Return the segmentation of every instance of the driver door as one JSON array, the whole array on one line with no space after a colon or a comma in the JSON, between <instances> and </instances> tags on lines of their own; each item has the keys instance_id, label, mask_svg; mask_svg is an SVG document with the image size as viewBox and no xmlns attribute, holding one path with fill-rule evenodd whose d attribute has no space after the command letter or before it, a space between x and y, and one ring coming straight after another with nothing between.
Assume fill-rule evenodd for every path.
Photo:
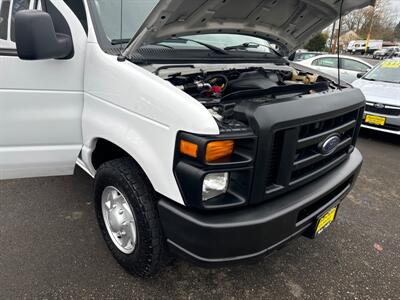
<instances>
[{"instance_id":1,"label":"driver door","mask_svg":"<svg viewBox=\"0 0 400 300\"><path fill-rule=\"evenodd\" d=\"M369 71L370 67L358 61L352 59L346 58L341 58L341 75L343 79L344 80L349 83L351 83L357 79L357 74L361 73L365 73Z\"/></svg>"},{"instance_id":2,"label":"driver door","mask_svg":"<svg viewBox=\"0 0 400 300\"><path fill-rule=\"evenodd\" d=\"M65 175L72 174L82 146L82 136L81 121L83 105L83 84L84 60L87 37L85 32L78 19L63 1L45 0L0 0L0 9L2 17L0 24L0 91L0 179L5 179L42 176ZM53 59L32 61L22 60L18 57L15 42L15 15L17 11L29 9L43 9L49 13L54 23L56 32L60 32L61 27L68 27L72 37L74 46L74 56L69 59Z\"/></svg>"}]
</instances>

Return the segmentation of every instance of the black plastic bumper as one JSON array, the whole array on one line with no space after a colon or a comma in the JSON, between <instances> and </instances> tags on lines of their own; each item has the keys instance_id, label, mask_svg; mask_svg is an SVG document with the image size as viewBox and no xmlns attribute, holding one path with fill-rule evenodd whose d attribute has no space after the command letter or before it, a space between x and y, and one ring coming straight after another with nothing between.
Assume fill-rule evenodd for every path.
<instances>
[{"instance_id":1,"label":"black plastic bumper","mask_svg":"<svg viewBox=\"0 0 400 300\"><path fill-rule=\"evenodd\" d=\"M202 264L227 262L250 258L269 253L273 250L279 248L287 241L297 236L311 231L318 217L329 208L339 204L345 197L350 190L357 176L362 164L362 156L356 148L347 161L326 175L305 186L278 198L256 206L225 211L201 212L193 211L163 199L159 201L158 206L163 227L170 249L174 252L184 256L195 262Z\"/></svg>"}]
</instances>

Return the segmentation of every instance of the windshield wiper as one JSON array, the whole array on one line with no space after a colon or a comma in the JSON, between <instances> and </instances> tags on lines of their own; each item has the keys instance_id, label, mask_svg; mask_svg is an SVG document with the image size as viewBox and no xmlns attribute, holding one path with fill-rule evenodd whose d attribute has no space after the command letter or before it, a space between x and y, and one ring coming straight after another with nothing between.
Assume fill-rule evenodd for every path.
<instances>
[{"instance_id":1,"label":"windshield wiper","mask_svg":"<svg viewBox=\"0 0 400 300\"><path fill-rule=\"evenodd\" d=\"M275 54L280 57L283 57L283 55L274 49L274 48L267 45L261 44L254 42L247 42L249 43L245 43L238 45L225 47L224 50L228 50L226 51L233 50L246 50L251 48L255 48L264 47L270 50Z\"/></svg>"},{"instance_id":2,"label":"windshield wiper","mask_svg":"<svg viewBox=\"0 0 400 300\"><path fill-rule=\"evenodd\" d=\"M164 41L165 42L185 42L183 43L192 42L201 45L217 53L221 54L228 55L229 53L223 49L210 44L209 44L199 41L191 39L183 38L172 38Z\"/></svg>"},{"instance_id":3,"label":"windshield wiper","mask_svg":"<svg viewBox=\"0 0 400 300\"><path fill-rule=\"evenodd\" d=\"M170 49L175 49L174 47L167 45L161 43L163 42L157 42L153 43L146 44L148 45L154 45L164 47ZM144 46L146 46L145 44Z\"/></svg>"},{"instance_id":4,"label":"windshield wiper","mask_svg":"<svg viewBox=\"0 0 400 300\"><path fill-rule=\"evenodd\" d=\"M112 41L111 39L111 44L114 45L128 44L130 41L130 39L113 39ZM176 48L166 45L165 45L161 43L153 43L148 45L155 45L165 47L170 49L174 49Z\"/></svg>"},{"instance_id":5,"label":"windshield wiper","mask_svg":"<svg viewBox=\"0 0 400 300\"><path fill-rule=\"evenodd\" d=\"M380 82L391 83L395 84L399 84L400 82L399 80L399 82L395 81L381 80L370 78L362 78L369 81Z\"/></svg>"},{"instance_id":6,"label":"windshield wiper","mask_svg":"<svg viewBox=\"0 0 400 300\"><path fill-rule=\"evenodd\" d=\"M116 45L127 44L130 42L130 39L112 39L111 42L112 45Z\"/></svg>"},{"instance_id":7,"label":"windshield wiper","mask_svg":"<svg viewBox=\"0 0 400 300\"><path fill-rule=\"evenodd\" d=\"M382 82L389 83L397 84L400 83L400 80L399 82L395 81L379 80Z\"/></svg>"}]
</instances>

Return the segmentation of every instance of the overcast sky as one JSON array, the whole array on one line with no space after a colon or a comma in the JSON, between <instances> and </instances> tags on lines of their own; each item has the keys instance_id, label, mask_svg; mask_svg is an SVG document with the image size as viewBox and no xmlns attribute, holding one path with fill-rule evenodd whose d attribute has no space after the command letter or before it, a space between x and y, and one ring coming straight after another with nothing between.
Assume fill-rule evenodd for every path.
<instances>
[{"instance_id":1,"label":"overcast sky","mask_svg":"<svg viewBox=\"0 0 400 300\"><path fill-rule=\"evenodd\" d=\"M400 14L400 0L389 0L391 1L394 8L397 9L397 10Z\"/></svg>"}]
</instances>

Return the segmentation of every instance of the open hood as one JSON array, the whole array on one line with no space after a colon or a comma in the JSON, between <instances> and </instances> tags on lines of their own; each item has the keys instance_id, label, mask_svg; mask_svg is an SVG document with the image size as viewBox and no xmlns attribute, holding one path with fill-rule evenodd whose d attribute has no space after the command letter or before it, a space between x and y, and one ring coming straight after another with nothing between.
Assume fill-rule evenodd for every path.
<instances>
[{"instance_id":1,"label":"open hood","mask_svg":"<svg viewBox=\"0 0 400 300\"><path fill-rule=\"evenodd\" d=\"M305 44L315 34L320 32L338 18L341 0L215 0L160 0L128 45L124 54L128 56L144 44L158 42L170 38L188 35L211 33L227 33L244 34L266 39L279 46L284 52L289 53ZM353 10L374 4L375 0L343 0L343 15Z\"/></svg>"}]
</instances>

